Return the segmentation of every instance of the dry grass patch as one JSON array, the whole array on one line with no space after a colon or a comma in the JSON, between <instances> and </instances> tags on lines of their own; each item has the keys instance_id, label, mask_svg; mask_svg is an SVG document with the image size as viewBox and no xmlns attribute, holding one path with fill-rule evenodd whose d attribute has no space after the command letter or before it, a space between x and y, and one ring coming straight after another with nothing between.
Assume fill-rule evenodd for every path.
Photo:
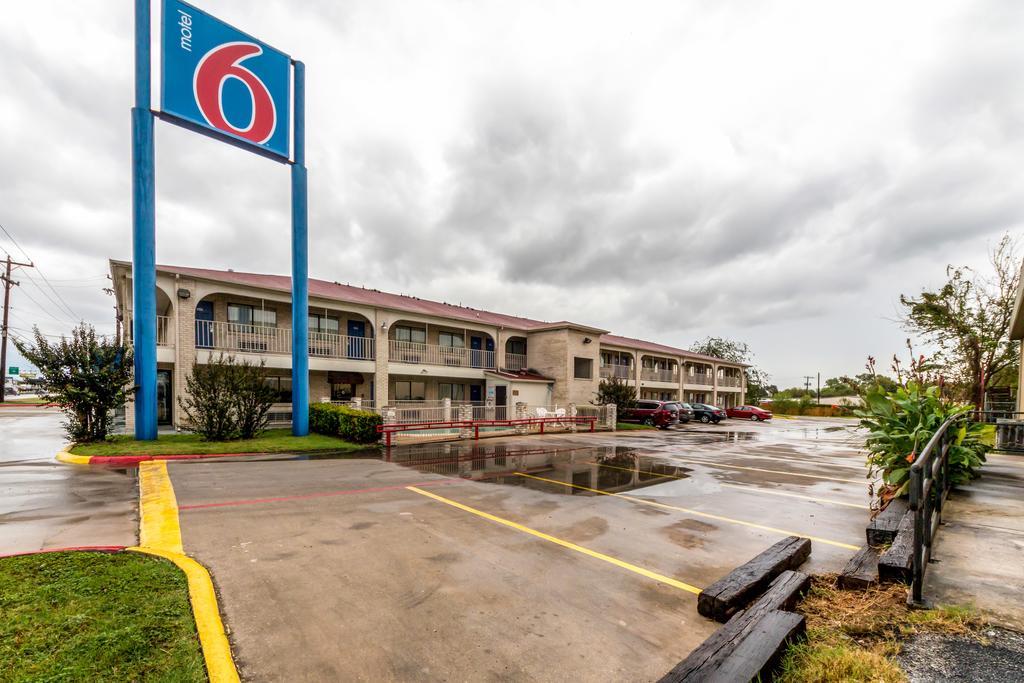
<instances>
[{"instance_id":1,"label":"dry grass patch","mask_svg":"<svg viewBox=\"0 0 1024 683\"><path fill-rule=\"evenodd\" d=\"M867 681L883 683L898 683L907 679L894 660L903 639L915 633L926 631L954 634L976 634L983 623L971 608L959 606L945 607L929 610L909 609L906 605L906 587L901 584L887 584L863 591L838 589L836 575L813 576L811 590L796 610L807 617L807 640L790 648L784 659L781 680L788 683L836 683L842 681Z\"/></svg>"}]
</instances>

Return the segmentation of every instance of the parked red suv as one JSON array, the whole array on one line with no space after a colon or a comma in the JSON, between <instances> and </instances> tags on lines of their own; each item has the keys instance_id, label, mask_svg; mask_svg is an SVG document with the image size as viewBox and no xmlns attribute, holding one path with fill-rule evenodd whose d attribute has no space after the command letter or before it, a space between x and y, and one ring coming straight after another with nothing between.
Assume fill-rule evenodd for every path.
<instances>
[{"instance_id":1,"label":"parked red suv","mask_svg":"<svg viewBox=\"0 0 1024 683\"><path fill-rule=\"evenodd\" d=\"M773 415L771 412L755 406L745 405L727 409L727 414L729 418L749 419L753 421L762 421L772 419Z\"/></svg>"},{"instance_id":2,"label":"parked red suv","mask_svg":"<svg viewBox=\"0 0 1024 683\"><path fill-rule=\"evenodd\" d=\"M647 425L656 426L662 430L678 423L679 419L675 402L652 400L639 400L634 407L624 411L618 419L624 422L637 422Z\"/></svg>"}]
</instances>

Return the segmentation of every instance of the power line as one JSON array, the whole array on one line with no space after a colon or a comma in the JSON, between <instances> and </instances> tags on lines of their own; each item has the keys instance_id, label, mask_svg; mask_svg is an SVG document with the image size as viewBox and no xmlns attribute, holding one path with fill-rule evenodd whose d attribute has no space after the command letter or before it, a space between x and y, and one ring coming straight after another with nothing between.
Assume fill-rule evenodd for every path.
<instances>
[{"instance_id":1,"label":"power line","mask_svg":"<svg viewBox=\"0 0 1024 683\"><path fill-rule=\"evenodd\" d=\"M70 313L72 319L83 320L82 316L78 315L67 303L46 277L44 273L40 270L38 266L34 266L35 270L43 280L47 284L63 305L65 309ZM0 223L0 228L7 236L11 241L31 263L33 261L24 249L4 226ZM30 282L33 279L29 277ZM41 287L39 291L43 291Z\"/></svg>"}]
</instances>

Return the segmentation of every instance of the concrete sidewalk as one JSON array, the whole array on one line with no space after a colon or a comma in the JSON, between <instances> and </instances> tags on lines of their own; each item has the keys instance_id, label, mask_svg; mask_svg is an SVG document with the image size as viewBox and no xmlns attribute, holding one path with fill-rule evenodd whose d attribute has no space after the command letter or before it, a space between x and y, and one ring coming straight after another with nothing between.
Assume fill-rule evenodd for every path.
<instances>
[{"instance_id":1,"label":"concrete sidewalk","mask_svg":"<svg viewBox=\"0 0 1024 683\"><path fill-rule=\"evenodd\" d=\"M28 407L5 407L0 412L0 548L0 554L35 551L46 548L88 545L133 545L136 541L137 524L136 511L137 490L134 471L67 465L56 462L54 456L65 442L61 426L62 415L55 409Z\"/></svg>"},{"instance_id":2,"label":"concrete sidewalk","mask_svg":"<svg viewBox=\"0 0 1024 683\"><path fill-rule=\"evenodd\" d=\"M926 573L924 590L925 598L938 604L972 604L996 624L1024 631L1024 457L993 455L983 468L981 478L952 492L943 515L944 522L938 533L932 562Z\"/></svg>"}]
</instances>

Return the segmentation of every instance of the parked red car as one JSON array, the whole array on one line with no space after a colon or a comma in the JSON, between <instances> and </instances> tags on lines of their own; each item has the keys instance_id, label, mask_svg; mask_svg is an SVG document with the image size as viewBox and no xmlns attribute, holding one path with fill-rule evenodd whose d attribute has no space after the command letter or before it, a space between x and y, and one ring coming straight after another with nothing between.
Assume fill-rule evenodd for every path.
<instances>
[{"instance_id":1,"label":"parked red car","mask_svg":"<svg viewBox=\"0 0 1024 683\"><path fill-rule=\"evenodd\" d=\"M754 421L763 421L772 419L773 415L771 412L755 406L745 405L737 407L729 408L725 411L730 418L748 419Z\"/></svg>"},{"instance_id":2,"label":"parked red car","mask_svg":"<svg viewBox=\"0 0 1024 683\"><path fill-rule=\"evenodd\" d=\"M666 429L679 422L678 411L674 402L670 402L654 400L639 400L633 408L625 410L619 419L624 422L637 422L652 426L656 426L661 429Z\"/></svg>"}]
</instances>

